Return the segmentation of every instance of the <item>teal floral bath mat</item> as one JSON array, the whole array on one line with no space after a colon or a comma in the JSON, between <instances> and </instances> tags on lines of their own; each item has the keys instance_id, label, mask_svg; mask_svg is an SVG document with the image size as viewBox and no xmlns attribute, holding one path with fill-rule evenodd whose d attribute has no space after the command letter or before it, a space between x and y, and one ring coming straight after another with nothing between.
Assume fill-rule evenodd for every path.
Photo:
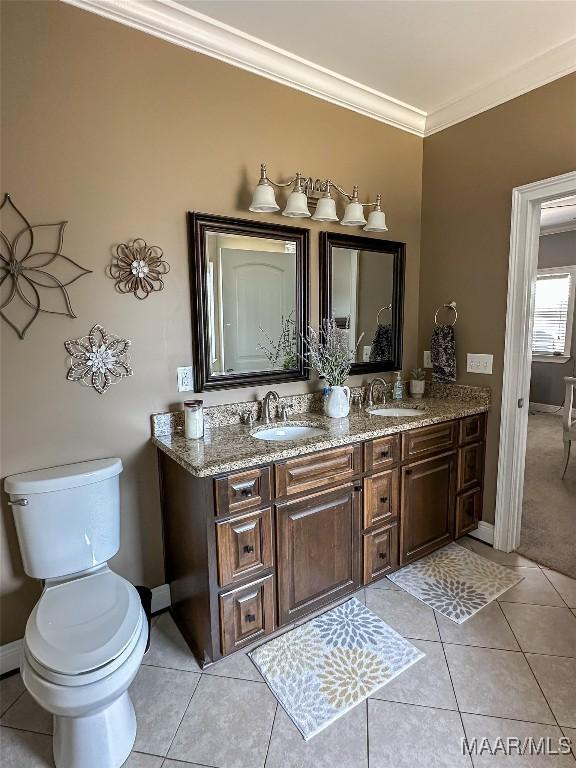
<instances>
[{"instance_id":1,"label":"teal floral bath mat","mask_svg":"<svg viewBox=\"0 0 576 768\"><path fill-rule=\"evenodd\" d=\"M398 586L456 623L461 624L503 593L523 579L514 571L491 561L455 543L452 543L416 562L406 566L386 577Z\"/></svg>"},{"instance_id":2,"label":"teal floral bath mat","mask_svg":"<svg viewBox=\"0 0 576 768\"><path fill-rule=\"evenodd\" d=\"M253 651L249 655L282 706L306 740L311 738L426 655L404 639L355 597L347 602L274 639Z\"/></svg>"}]
</instances>

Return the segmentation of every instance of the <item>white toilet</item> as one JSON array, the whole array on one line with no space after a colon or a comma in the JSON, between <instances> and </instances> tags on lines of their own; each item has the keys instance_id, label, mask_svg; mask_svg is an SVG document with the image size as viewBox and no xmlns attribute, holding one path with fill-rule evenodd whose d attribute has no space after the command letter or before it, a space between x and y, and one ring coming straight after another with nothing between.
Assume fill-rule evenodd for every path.
<instances>
[{"instance_id":1,"label":"white toilet","mask_svg":"<svg viewBox=\"0 0 576 768\"><path fill-rule=\"evenodd\" d=\"M45 580L43 591L27 622L21 665L24 684L36 701L54 716L54 757L57 768L119 768L131 753L136 733L136 719L128 688L140 666L148 640L148 622L137 591L133 585L109 569L107 562L118 550L120 541L119 478L122 468L121 459L114 458L77 463L6 477L5 487L13 511L25 572L32 577Z\"/></svg>"}]
</instances>

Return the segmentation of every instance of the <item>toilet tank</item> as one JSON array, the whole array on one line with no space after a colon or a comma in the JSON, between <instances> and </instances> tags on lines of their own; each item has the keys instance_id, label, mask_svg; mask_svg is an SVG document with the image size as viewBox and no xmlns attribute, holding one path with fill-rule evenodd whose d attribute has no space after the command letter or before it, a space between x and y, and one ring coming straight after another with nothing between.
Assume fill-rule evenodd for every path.
<instances>
[{"instance_id":1,"label":"toilet tank","mask_svg":"<svg viewBox=\"0 0 576 768\"><path fill-rule=\"evenodd\" d=\"M10 476L5 479L4 488L9 495L25 571L29 576L41 579L56 578L83 571L107 562L119 549L120 537L119 476L122 470L122 461L116 457L54 467Z\"/></svg>"}]
</instances>

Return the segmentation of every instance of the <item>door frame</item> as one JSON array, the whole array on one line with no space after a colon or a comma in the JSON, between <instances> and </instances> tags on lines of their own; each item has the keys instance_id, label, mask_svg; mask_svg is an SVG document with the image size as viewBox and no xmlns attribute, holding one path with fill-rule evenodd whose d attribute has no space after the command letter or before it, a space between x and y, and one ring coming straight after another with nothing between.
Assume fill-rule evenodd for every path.
<instances>
[{"instance_id":1,"label":"door frame","mask_svg":"<svg viewBox=\"0 0 576 768\"><path fill-rule=\"evenodd\" d=\"M522 508L528 420L529 395L532 359L531 348L533 325L533 313L540 231L540 209L543 202L576 194L576 171L514 188L512 194L512 206L508 282L506 327L501 412L494 536L494 547L509 553L519 546Z\"/></svg>"}]
</instances>

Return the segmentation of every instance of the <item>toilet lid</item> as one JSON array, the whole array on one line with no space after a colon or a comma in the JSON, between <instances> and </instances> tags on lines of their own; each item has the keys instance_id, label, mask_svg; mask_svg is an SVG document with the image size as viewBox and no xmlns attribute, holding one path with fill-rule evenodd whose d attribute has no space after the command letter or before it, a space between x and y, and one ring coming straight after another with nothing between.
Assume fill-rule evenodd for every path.
<instances>
[{"instance_id":1,"label":"toilet lid","mask_svg":"<svg viewBox=\"0 0 576 768\"><path fill-rule=\"evenodd\" d=\"M49 669L63 674L76 675L91 671L112 661L127 647L138 629L141 610L141 605L138 592L128 581L108 570L100 572L46 588L29 618L26 630L26 642L31 653L40 664Z\"/></svg>"}]
</instances>

